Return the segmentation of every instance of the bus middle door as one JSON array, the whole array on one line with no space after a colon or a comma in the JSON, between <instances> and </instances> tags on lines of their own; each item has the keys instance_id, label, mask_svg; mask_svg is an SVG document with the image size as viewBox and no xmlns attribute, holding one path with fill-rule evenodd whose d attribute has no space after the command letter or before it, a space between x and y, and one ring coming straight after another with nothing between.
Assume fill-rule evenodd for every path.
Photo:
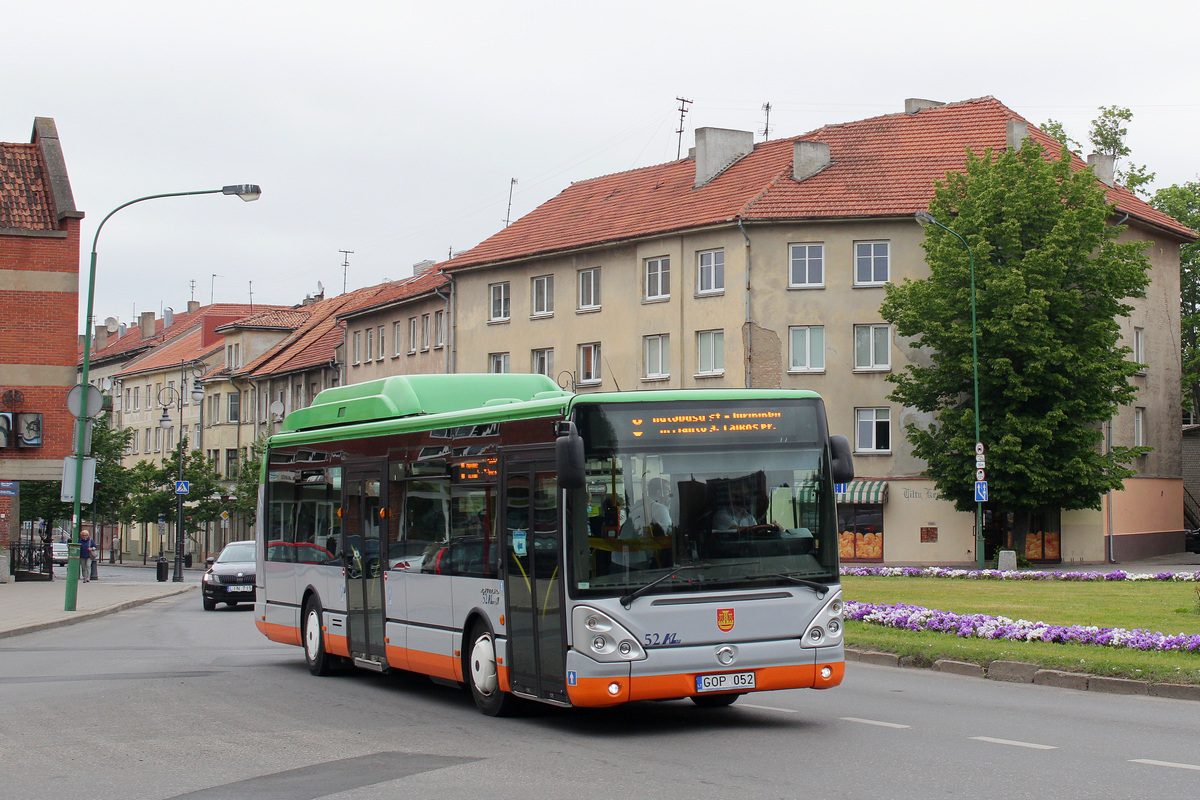
<instances>
[{"instance_id":1,"label":"bus middle door","mask_svg":"<svg viewBox=\"0 0 1200 800\"><path fill-rule=\"evenodd\" d=\"M343 507L344 511L342 549L346 579L347 615L349 650L357 665L381 670L385 665L383 588L384 556L388 477L386 459L368 462L350 463L345 466Z\"/></svg>"},{"instance_id":2,"label":"bus middle door","mask_svg":"<svg viewBox=\"0 0 1200 800\"><path fill-rule=\"evenodd\" d=\"M505 593L507 601L508 665L511 688L514 693L559 703L567 703L565 672L565 634L563 577L561 567L563 533L559 521L558 485L552 450L509 454L504 464L503 491L501 519L505 538Z\"/></svg>"}]
</instances>

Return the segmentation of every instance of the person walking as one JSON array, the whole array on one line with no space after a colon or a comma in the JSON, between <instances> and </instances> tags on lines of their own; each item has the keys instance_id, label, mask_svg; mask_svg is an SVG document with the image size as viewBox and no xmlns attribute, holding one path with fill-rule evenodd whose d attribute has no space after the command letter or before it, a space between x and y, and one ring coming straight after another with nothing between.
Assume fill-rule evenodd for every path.
<instances>
[{"instance_id":1,"label":"person walking","mask_svg":"<svg viewBox=\"0 0 1200 800\"><path fill-rule=\"evenodd\" d=\"M85 583L90 581L92 561L96 556L96 548L89 531L84 530L81 533L79 562L80 576Z\"/></svg>"}]
</instances>

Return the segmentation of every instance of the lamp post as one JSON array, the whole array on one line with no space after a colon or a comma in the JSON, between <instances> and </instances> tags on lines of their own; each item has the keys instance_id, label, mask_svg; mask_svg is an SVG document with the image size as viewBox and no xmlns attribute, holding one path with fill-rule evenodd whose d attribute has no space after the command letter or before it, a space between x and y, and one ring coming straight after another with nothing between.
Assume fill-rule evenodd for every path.
<instances>
[{"instance_id":1,"label":"lamp post","mask_svg":"<svg viewBox=\"0 0 1200 800\"><path fill-rule=\"evenodd\" d=\"M206 369L204 362L198 360L181 362L180 384L178 388L171 386L164 387L158 394L158 402L163 408L162 416L159 421L159 427L166 431L171 431L173 424L167 408L171 403L178 407L180 426L177 449L178 469L178 482L176 486L177 510L175 555L172 582L183 582L183 553L185 540L183 507L185 493L180 490L184 480L184 446L186 427L183 420L184 392L189 370L192 374L192 383L191 396L194 403L201 403L205 395L200 379Z\"/></svg>"},{"instance_id":2,"label":"lamp post","mask_svg":"<svg viewBox=\"0 0 1200 800\"><path fill-rule=\"evenodd\" d=\"M916 221L923 225L932 224L946 231L958 239L967 251L969 262L973 382L974 404L974 422L977 464L983 463L983 447L980 436L978 336L977 324L975 272L972 250L966 240L954 230L942 224L927 211L918 211L915 215ZM976 491L975 532L976 565L979 570L984 568L982 500ZM979 473L983 473L983 467L978 467Z\"/></svg>"},{"instance_id":3,"label":"lamp post","mask_svg":"<svg viewBox=\"0 0 1200 800\"><path fill-rule=\"evenodd\" d=\"M103 218L98 226L94 237L90 260L80 385L86 388L89 384L91 336L91 322L94 311L94 292L96 273L98 237L105 223L118 211L131 205L149 200L164 198L206 194L220 194L237 196L248 202L258 199L261 194L261 187L250 184L224 186L220 189L158 194L138 198L127 202L114 209ZM70 548L65 592L64 611L76 611L79 547L82 523L81 510L81 498L83 478L83 463L85 455L86 404L82 403L76 422L75 448L73 457L75 464L73 511L73 536Z\"/></svg>"}]
</instances>

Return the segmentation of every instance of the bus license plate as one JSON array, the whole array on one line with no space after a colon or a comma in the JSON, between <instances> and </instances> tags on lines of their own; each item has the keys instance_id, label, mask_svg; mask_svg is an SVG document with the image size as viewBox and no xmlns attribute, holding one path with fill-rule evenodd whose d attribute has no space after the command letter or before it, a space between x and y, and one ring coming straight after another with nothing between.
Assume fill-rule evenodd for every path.
<instances>
[{"instance_id":1,"label":"bus license plate","mask_svg":"<svg viewBox=\"0 0 1200 800\"><path fill-rule=\"evenodd\" d=\"M706 675L700 675L696 677L696 692L725 691L755 688L755 673L750 672L733 673Z\"/></svg>"},{"instance_id":2,"label":"bus license plate","mask_svg":"<svg viewBox=\"0 0 1200 800\"><path fill-rule=\"evenodd\" d=\"M227 587L227 591L232 592L248 592L252 591L254 587L251 585L233 585Z\"/></svg>"}]
</instances>

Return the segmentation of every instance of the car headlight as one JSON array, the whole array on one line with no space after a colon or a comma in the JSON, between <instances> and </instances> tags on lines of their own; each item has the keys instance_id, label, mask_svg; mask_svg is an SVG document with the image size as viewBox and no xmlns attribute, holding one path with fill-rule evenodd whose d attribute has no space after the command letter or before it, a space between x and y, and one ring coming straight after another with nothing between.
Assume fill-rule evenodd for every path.
<instances>
[{"instance_id":1,"label":"car headlight","mask_svg":"<svg viewBox=\"0 0 1200 800\"><path fill-rule=\"evenodd\" d=\"M221 583L220 577L213 573L204 573L203 579L206 583L217 584Z\"/></svg>"},{"instance_id":2,"label":"car headlight","mask_svg":"<svg viewBox=\"0 0 1200 800\"><path fill-rule=\"evenodd\" d=\"M646 658L644 650L631 633L605 613L585 606L580 606L573 609L572 620L573 641L579 650L595 660L603 662L617 662L639 660Z\"/></svg>"},{"instance_id":3,"label":"car headlight","mask_svg":"<svg viewBox=\"0 0 1200 800\"><path fill-rule=\"evenodd\" d=\"M824 605L810 623L801 640L801 647L813 647L837 645L842 639L844 623L843 618L843 603L842 594L840 588Z\"/></svg>"}]
</instances>

